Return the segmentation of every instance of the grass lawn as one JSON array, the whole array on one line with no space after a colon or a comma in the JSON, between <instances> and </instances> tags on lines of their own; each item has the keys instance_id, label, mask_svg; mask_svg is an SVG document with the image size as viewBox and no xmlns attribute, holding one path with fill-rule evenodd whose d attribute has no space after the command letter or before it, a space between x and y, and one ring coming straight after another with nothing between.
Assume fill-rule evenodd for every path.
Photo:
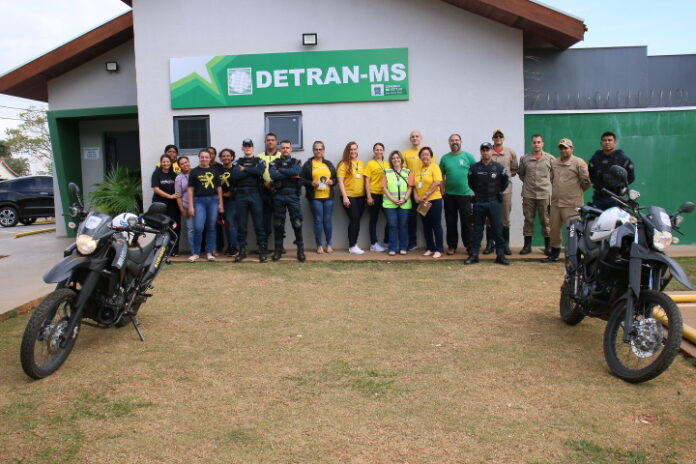
<instances>
[{"instance_id":1,"label":"grass lawn","mask_svg":"<svg viewBox=\"0 0 696 464\"><path fill-rule=\"evenodd\" d=\"M603 320L587 319L574 328L564 325L557 315L562 266L517 262L507 268L487 263L464 268L459 261L434 263L361 263L323 264L273 263L176 265L168 267L158 279L154 297L140 311L146 343L140 343L133 328L105 331L84 326L70 359L54 376L33 382L21 370L18 357L20 339L28 316L17 316L0 325L0 463L643 463L694 463L694 435L696 428L696 381L693 361L679 356L670 369L655 380L637 386L611 376L602 355Z\"/></svg>"}]
</instances>

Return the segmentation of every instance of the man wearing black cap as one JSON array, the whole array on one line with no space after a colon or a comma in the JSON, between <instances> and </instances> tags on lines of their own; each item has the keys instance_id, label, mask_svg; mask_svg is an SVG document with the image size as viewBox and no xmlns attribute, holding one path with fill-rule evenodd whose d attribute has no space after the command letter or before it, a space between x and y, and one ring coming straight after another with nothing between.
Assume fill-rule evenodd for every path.
<instances>
[{"instance_id":1,"label":"man wearing black cap","mask_svg":"<svg viewBox=\"0 0 696 464\"><path fill-rule=\"evenodd\" d=\"M262 203L260 193L263 180L263 175L266 170L266 165L264 161L253 154L254 145L252 139L243 139L242 145L243 157L237 160L232 171L233 181L237 190L237 213L236 218L238 225L238 236L239 252L235 258L235 262L241 262L247 255L247 229L248 213L251 213L259 250L259 262L265 262L267 258L267 236L263 224Z\"/></svg>"},{"instance_id":2,"label":"man wearing black cap","mask_svg":"<svg viewBox=\"0 0 696 464\"><path fill-rule=\"evenodd\" d=\"M473 220L474 224L470 255L464 264L473 264L479 262L479 252L483 235L484 225L487 218L490 222L497 254L496 263L504 265L510 264L505 255L505 242L502 235L502 194L508 186L509 179L504 167L500 164L492 160L492 145L487 142L480 145L481 160L470 167L468 181L470 188L474 191L473 204Z\"/></svg>"}]
</instances>

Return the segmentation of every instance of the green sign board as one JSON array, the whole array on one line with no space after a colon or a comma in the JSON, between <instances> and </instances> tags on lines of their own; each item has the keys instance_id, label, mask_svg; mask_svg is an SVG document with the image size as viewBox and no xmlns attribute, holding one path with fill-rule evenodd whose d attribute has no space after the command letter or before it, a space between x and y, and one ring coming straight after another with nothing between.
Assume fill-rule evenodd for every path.
<instances>
[{"instance_id":1,"label":"green sign board","mask_svg":"<svg viewBox=\"0 0 696 464\"><path fill-rule=\"evenodd\" d=\"M408 100L408 48L403 48L389 49L350 50L217 56L170 59L170 78L172 109L193 108L291 104L366 101Z\"/></svg>"}]
</instances>

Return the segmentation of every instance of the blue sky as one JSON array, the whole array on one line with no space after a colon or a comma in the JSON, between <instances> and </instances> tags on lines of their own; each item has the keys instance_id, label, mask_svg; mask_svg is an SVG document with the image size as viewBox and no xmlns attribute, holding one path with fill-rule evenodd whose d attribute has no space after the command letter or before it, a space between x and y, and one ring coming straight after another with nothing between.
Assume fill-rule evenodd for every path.
<instances>
[{"instance_id":1,"label":"blue sky","mask_svg":"<svg viewBox=\"0 0 696 464\"><path fill-rule=\"evenodd\" d=\"M649 55L696 53L696 30L693 19L696 15L696 0L668 0L664 1L646 0L546 0L541 3L583 19L588 28L584 41L574 47L594 47L647 45ZM0 33L0 75L13 69L121 14L129 9L121 0L34 0L28 1L0 0L0 11L4 20ZM4 138L5 128L16 126L19 110L7 107L25 108L31 105L43 106L38 102L0 95L0 138Z\"/></svg>"}]
</instances>

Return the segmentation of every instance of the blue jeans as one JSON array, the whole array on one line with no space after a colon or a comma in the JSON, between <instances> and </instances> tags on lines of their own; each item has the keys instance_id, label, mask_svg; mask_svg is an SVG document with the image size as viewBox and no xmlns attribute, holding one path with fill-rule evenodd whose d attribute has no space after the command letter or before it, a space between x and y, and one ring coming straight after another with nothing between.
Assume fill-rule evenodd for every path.
<instances>
[{"instance_id":1,"label":"blue jeans","mask_svg":"<svg viewBox=\"0 0 696 464\"><path fill-rule=\"evenodd\" d=\"M327 198L323 199L312 199L310 202L314 220L314 230L317 247L322 246L322 230L325 236L327 246L332 245L332 218L334 202L333 198Z\"/></svg>"},{"instance_id":2,"label":"blue jeans","mask_svg":"<svg viewBox=\"0 0 696 464\"><path fill-rule=\"evenodd\" d=\"M226 199L223 204L224 208L224 212L226 224L226 232L228 243L228 247L238 248L237 228L236 211L236 200Z\"/></svg>"},{"instance_id":3,"label":"blue jeans","mask_svg":"<svg viewBox=\"0 0 696 464\"><path fill-rule=\"evenodd\" d=\"M421 216L423 224L423 228L427 250L434 252L437 251L441 253L444 253L443 242L443 230L442 223L443 201L442 199L431 200L431 207L426 216Z\"/></svg>"},{"instance_id":4,"label":"blue jeans","mask_svg":"<svg viewBox=\"0 0 696 464\"><path fill-rule=\"evenodd\" d=\"M473 205L473 220L474 224L473 233L471 244L471 255L478 255L480 248L486 219L487 217L491 226L497 255L504 256L506 243L503 238L502 229L502 205L500 201L494 200L485 202L475 202Z\"/></svg>"},{"instance_id":5,"label":"blue jeans","mask_svg":"<svg viewBox=\"0 0 696 464\"><path fill-rule=\"evenodd\" d=\"M387 217L389 238L388 248L389 252L404 251L408 251L408 222L411 209L395 208L383 208Z\"/></svg>"},{"instance_id":6,"label":"blue jeans","mask_svg":"<svg viewBox=\"0 0 696 464\"><path fill-rule=\"evenodd\" d=\"M202 196L194 197L194 207L195 211L194 220L194 235L193 254L201 254L201 246L203 229L206 228L206 248L208 253L213 253L216 243L216 232L215 228L218 211L218 195L211 195L207 196Z\"/></svg>"},{"instance_id":7,"label":"blue jeans","mask_svg":"<svg viewBox=\"0 0 696 464\"><path fill-rule=\"evenodd\" d=\"M182 218L185 223L186 227L188 244L190 250L193 254L194 246L194 217L187 217Z\"/></svg>"}]
</instances>

